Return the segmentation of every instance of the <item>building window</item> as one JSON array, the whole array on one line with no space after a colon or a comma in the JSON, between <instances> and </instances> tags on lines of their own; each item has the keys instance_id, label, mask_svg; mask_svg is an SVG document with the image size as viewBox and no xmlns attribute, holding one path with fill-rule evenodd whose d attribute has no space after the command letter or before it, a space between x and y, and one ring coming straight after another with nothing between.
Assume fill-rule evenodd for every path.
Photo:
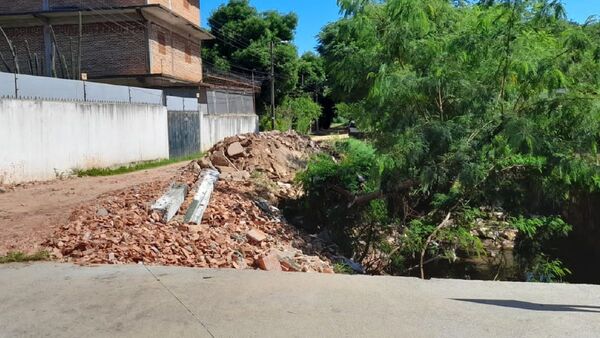
<instances>
[{"instance_id":1,"label":"building window","mask_svg":"<svg viewBox=\"0 0 600 338\"><path fill-rule=\"evenodd\" d=\"M185 47L185 61L186 63L190 63L192 62L191 49L189 42L186 42Z\"/></svg>"},{"instance_id":2,"label":"building window","mask_svg":"<svg viewBox=\"0 0 600 338\"><path fill-rule=\"evenodd\" d=\"M166 55L166 40L165 36L163 32L158 32L158 39L159 49L159 53L163 55Z\"/></svg>"}]
</instances>

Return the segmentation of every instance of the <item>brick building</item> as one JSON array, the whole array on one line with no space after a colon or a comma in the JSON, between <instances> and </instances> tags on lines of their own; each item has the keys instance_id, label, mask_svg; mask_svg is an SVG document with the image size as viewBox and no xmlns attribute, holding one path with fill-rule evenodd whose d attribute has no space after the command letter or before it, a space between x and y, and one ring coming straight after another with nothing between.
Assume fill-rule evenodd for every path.
<instances>
[{"instance_id":1,"label":"brick building","mask_svg":"<svg viewBox=\"0 0 600 338\"><path fill-rule=\"evenodd\" d=\"M16 1L0 1L0 26L12 42L17 57L16 64L5 38L0 34L0 53L5 61L0 63L0 71L15 72L17 65L21 73L72 78L77 78L80 71L87 74L89 80L117 84L163 88L168 87L193 89L203 86L202 61L200 51L202 41L213 37L200 27L200 0L21 0Z\"/></svg>"}]
</instances>

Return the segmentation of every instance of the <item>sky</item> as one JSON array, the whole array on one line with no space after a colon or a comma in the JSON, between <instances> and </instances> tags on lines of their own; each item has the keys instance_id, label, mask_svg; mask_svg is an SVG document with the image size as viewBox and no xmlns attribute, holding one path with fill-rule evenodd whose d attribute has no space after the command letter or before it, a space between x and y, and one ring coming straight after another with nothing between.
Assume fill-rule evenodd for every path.
<instances>
[{"instance_id":1,"label":"sky","mask_svg":"<svg viewBox=\"0 0 600 338\"><path fill-rule=\"evenodd\" d=\"M335 0L250 0L251 4L260 11L271 10L276 10L283 13L294 12L298 15L299 19L295 42L301 54L307 51L313 51L317 44L316 37L323 26L330 22L336 21L340 16L338 7ZM600 15L600 0L562 0L566 7L569 18L578 22L584 22L590 15ZM206 22L211 13L219 7L219 5L227 3L227 0L201 0L202 21L203 27L207 26Z\"/></svg>"}]
</instances>

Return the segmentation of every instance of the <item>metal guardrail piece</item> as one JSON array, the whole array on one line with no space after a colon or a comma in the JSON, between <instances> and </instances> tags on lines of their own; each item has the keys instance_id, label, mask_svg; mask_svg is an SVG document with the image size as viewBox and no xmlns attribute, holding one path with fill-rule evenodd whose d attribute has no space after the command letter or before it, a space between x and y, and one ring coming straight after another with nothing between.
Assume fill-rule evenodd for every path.
<instances>
[{"instance_id":1,"label":"metal guardrail piece","mask_svg":"<svg viewBox=\"0 0 600 338\"><path fill-rule=\"evenodd\" d=\"M201 224L202 218L205 211L208 206L215 184L219 178L219 171L212 169L206 169L201 172L200 179L200 184L198 185L198 189L194 197L194 199L187 212L184 219L184 223L195 224Z\"/></svg>"},{"instance_id":2,"label":"metal guardrail piece","mask_svg":"<svg viewBox=\"0 0 600 338\"><path fill-rule=\"evenodd\" d=\"M161 217L164 222L168 222L175 216L179 209L181 205L184 201L188 191L187 185L183 184L175 184L170 187L168 192L159 198L151 207L151 209L159 213Z\"/></svg>"}]
</instances>

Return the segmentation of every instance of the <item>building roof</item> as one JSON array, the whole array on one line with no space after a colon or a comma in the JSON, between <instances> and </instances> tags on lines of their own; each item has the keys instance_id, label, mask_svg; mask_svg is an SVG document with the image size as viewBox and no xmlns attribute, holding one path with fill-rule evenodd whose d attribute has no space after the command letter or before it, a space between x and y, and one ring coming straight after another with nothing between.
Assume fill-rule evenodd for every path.
<instances>
[{"instance_id":1,"label":"building roof","mask_svg":"<svg viewBox=\"0 0 600 338\"><path fill-rule=\"evenodd\" d=\"M201 40L209 40L215 37L206 30L159 4L148 4L150 5L101 8L78 8L47 11L28 12L18 13L0 13L0 25L11 26L36 26L40 24L40 21L50 21L54 24L65 24L72 23L73 19L81 12L82 16L86 18L84 22L124 21L125 16L130 16L132 19L140 15L144 17L150 16L158 18L177 28L189 32L192 37ZM121 16L114 16L118 14Z\"/></svg>"}]
</instances>

